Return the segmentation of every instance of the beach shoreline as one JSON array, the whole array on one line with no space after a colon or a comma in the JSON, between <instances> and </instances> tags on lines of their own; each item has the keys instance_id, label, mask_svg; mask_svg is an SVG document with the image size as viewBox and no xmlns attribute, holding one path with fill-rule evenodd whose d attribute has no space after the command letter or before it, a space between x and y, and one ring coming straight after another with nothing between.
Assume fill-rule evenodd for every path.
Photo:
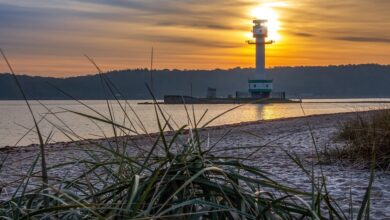
<instances>
[{"instance_id":1,"label":"beach shoreline","mask_svg":"<svg viewBox=\"0 0 390 220\"><path fill-rule=\"evenodd\" d=\"M381 111L383 111L382 109L376 110L371 110L355 112L347 112L331 113L308 115L291 117L287 117L272 119L261 120L240 122L241 123L235 123L220 125L216 125L208 126L204 128L198 128L204 131L211 130L226 129L263 123L281 122L283 121L305 119L328 116L343 117L350 117L351 115L362 114L369 114ZM4 146L0 146L0 152L8 152L22 150L26 151L27 150L35 150L34 148L40 147L38 143L34 143L27 145L20 145L12 146L8 145ZM83 140L69 141L62 141L51 143L45 144L45 146L60 145L65 145L81 143L82 144L89 143L93 142L106 141L106 138L88 138ZM124 138L141 139L151 137L156 137L160 132L152 132L147 134L140 134L125 136L120 136L117 138ZM163 131L167 135L171 135L175 133L175 131ZM184 129L183 132L188 132L188 129ZM116 137L107 137L111 140Z\"/></svg>"}]
</instances>

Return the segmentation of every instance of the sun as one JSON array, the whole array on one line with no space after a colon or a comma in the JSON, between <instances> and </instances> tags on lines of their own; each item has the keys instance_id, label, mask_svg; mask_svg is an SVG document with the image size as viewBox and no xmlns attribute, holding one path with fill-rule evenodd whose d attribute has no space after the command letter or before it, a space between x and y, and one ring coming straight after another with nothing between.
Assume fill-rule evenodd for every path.
<instances>
[{"instance_id":1,"label":"sun","mask_svg":"<svg viewBox=\"0 0 390 220\"><path fill-rule=\"evenodd\" d=\"M256 19L263 19L269 21L267 22L268 28L268 39L273 40L277 41L281 39L281 35L279 33L280 27L279 16L277 12L272 6L273 5L263 5L252 9L250 13L251 16Z\"/></svg>"}]
</instances>

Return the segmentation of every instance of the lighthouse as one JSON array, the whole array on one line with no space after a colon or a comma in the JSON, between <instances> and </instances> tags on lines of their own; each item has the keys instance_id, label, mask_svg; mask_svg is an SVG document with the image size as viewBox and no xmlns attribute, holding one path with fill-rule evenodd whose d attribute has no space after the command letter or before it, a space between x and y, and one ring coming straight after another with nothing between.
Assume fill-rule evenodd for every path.
<instances>
[{"instance_id":1,"label":"lighthouse","mask_svg":"<svg viewBox=\"0 0 390 220\"><path fill-rule=\"evenodd\" d=\"M248 81L249 92L253 98L269 98L271 94L273 87L273 81L267 78L266 74L265 65L265 46L274 42L265 40L268 36L267 20L261 20L257 19L253 21L253 38L255 38L255 41L248 41L248 44L252 44L256 46L256 72Z\"/></svg>"}]
</instances>

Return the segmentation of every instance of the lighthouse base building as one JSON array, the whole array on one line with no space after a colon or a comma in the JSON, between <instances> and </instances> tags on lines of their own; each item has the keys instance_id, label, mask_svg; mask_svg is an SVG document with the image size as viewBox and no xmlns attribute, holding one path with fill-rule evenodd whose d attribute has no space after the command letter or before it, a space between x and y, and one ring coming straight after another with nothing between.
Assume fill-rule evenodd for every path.
<instances>
[{"instance_id":1,"label":"lighthouse base building","mask_svg":"<svg viewBox=\"0 0 390 220\"><path fill-rule=\"evenodd\" d=\"M270 98L273 87L273 82L272 80L260 79L250 79L249 81L248 79L249 91L251 97L256 98Z\"/></svg>"}]
</instances>

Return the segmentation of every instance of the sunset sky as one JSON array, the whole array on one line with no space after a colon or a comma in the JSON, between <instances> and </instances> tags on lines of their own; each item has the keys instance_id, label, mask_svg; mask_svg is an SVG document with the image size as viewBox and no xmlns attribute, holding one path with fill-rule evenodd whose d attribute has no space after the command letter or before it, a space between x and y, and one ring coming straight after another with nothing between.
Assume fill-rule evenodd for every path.
<instances>
[{"instance_id":1,"label":"sunset sky","mask_svg":"<svg viewBox=\"0 0 390 220\"><path fill-rule=\"evenodd\" d=\"M276 40L275 44L267 47L267 66L292 66L371 63L390 64L390 0L296 0L274 1L234 0L68 0L0 0L0 46L6 53L17 72L49 76L72 76L92 73L96 72L93 67L82 55L87 54L95 59L102 69L106 70L149 67L151 46L155 47L155 67L159 69L206 69L242 67L254 67L254 48L244 42L251 39L252 18L266 16L270 21L271 37ZM0 60L0 72L8 72L4 62Z\"/></svg>"}]
</instances>

